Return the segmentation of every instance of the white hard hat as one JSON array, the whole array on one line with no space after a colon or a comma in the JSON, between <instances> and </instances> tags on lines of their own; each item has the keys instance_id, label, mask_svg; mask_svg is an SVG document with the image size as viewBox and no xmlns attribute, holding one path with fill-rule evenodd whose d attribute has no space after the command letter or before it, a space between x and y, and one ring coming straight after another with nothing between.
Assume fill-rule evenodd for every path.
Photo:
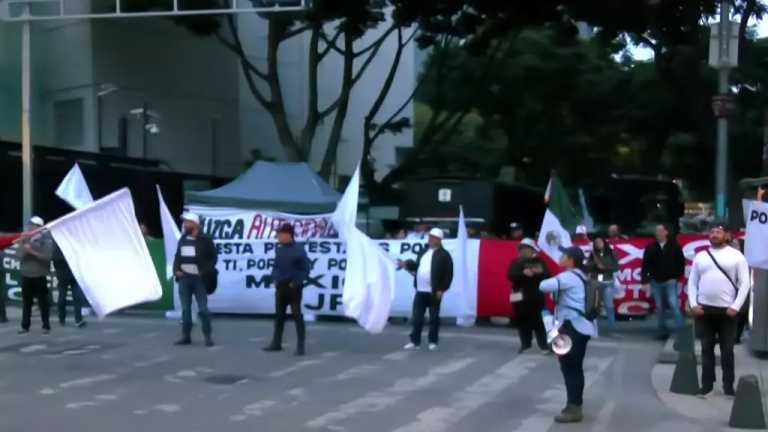
<instances>
[{"instance_id":1,"label":"white hard hat","mask_svg":"<svg viewBox=\"0 0 768 432\"><path fill-rule=\"evenodd\" d=\"M45 223L43 219L38 216L33 216L29 221L30 224L39 226L41 227L45 225Z\"/></svg>"},{"instance_id":2,"label":"white hard hat","mask_svg":"<svg viewBox=\"0 0 768 432\"><path fill-rule=\"evenodd\" d=\"M429 236L434 237L441 239L443 239L444 238L444 234L442 230L439 228L432 228L429 232Z\"/></svg>"},{"instance_id":3,"label":"white hard hat","mask_svg":"<svg viewBox=\"0 0 768 432\"><path fill-rule=\"evenodd\" d=\"M197 214L190 212L184 212L181 217L183 221L189 221L199 225L200 223L200 218Z\"/></svg>"}]
</instances>

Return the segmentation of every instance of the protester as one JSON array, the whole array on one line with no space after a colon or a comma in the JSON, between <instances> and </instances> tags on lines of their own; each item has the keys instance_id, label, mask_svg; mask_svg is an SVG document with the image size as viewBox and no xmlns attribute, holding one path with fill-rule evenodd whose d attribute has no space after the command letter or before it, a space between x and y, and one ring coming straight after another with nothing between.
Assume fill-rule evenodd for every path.
<instances>
[{"instance_id":1,"label":"protester","mask_svg":"<svg viewBox=\"0 0 768 432\"><path fill-rule=\"evenodd\" d=\"M573 246L562 250L562 254L559 265L565 270L557 276L543 281L540 286L540 290L545 293L552 293L555 299L555 320L560 324L559 333L569 336L573 344L570 351L558 357L567 392L567 405L554 420L559 423L574 423L581 422L583 418L582 410L585 381L583 365L588 343L591 337L598 336L595 324L586 319L586 276L583 269L584 253L579 247Z\"/></svg>"},{"instance_id":2,"label":"protester","mask_svg":"<svg viewBox=\"0 0 768 432\"><path fill-rule=\"evenodd\" d=\"M53 260L54 266L56 273L58 293L58 316L61 326L65 326L67 313L67 298L68 292L71 292L74 310L75 324L78 328L86 327L86 323L83 319L82 313L82 309L85 304L83 294L59 246L54 243Z\"/></svg>"},{"instance_id":3,"label":"protester","mask_svg":"<svg viewBox=\"0 0 768 432\"><path fill-rule=\"evenodd\" d=\"M540 250L532 239L527 238L522 240L518 246L518 258L512 262L508 269L508 279L512 284L512 293L510 299L515 309L521 346L518 353L522 353L531 348L534 334L539 348L549 354L546 331L542 319L541 313L545 306L545 296L539 289L540 283L545 279L549 278L549 271L543 260L537 256Z\"/></svg>"},{"instance_id":4,"label":"protester","mask_svg":"<svg viewBox=\"0 0 768 432\"><path fill-rule=\"evenodd\" d=\"M418 224L414 226L414 229L409 232L406 237L406 240L425 240L428 234L428 225L424 224Z\"/></svg>"},{"instance_id":5,"label":"protester","mask_svg":"<svg viewBox=\"0 0 768 432\"><path fill-rule=\"evenodd\" d=\"M294 227L290 224L283 224L278 231L278 246L276 250L275 262L271 277L275 287L275 295L276 313L273 340L264 350L270 352L282 351L282 339L287 307L290 305L296 328L297 336L297 344L295 355L300 356L305 355L305 324L302 309L302 296L304 284L309 276L310 268L310 261L303 245L295 241Z\"/></svg>"},{"instance_id":6,"label":"protester","mask_svg":"<svg viewBox=\"0 0 768 432\"><path fill-rule=\"evenodd\" d=\"M657 321L658 339L665 339L670 335L666 323L666 317L665 300L674 315L676 329L681 327L685 323L681 312L678 288L678 280L684 276L686 262L681 248L675 239L670 234L669 228L663 224L656 226L655 234L656 240L645 249L644 254L641 273L641 280L645 291L651 290L655 299Z\"/></svg>"},{"instance_id":7,"label":"protester","mask_svg":"<svg viewBox=\"0 0 768 432\"><path fill-rule=\"evenodd\" d=\"M593 240L592 252L586 265L587 270L591 279L597 281L600 285L600 291L608 325L607 333L614 331L616 327L615 310L614 304L615 290L614 277L619 268L618 262L611 246L605 238L598 236Z\"/></svg>"},{"instance_id":8,"label":"protester","mask_svg":"<svg viewBox=\"0 0 768 432\"><path fill-rule=\"evenodd\" d=\"M574 238L573 236L573 241L581 243L588 242L589 240L587 227L584 225L578 225L576 228Z\"/></svg>"},{"instance_id":9,"label":"protester","mask_svg":"<svg viewBox=\"0 0 768 432\"><path fill-rule=\"evenodd\" d=\"M430 352L437 350L439 342L440 314L441 302L445 292L450 288L453 277L453 262L451 256L442 246L444 234L440 228L434 228L429 231L428 245L418 257L416 261L410 260L403 262L399 262L399 267L404 268L414 275L414 286L416 290L413 303L412 323L413 327L410 337L410 341L404 348L408 350L420 349L425 311L429 309L430 325L428 340Z\"/></svg>"},{"instance_id":10,"label":"protester","mask_svg":"<svg viewBox=\"0 0 768 432\"><path fill-rule=\"evenodd\" d=\"M520 241L524 239L525 233L523 225L517 222L511 222L510 225L510 240L516 241Z\"/></svg>"},{"instance_id":11,"label":"protester","mask_svg":"<svg viewBox=\"0 0 768 432\"><path fill-rule=\"evenodd\" d=\"M28 334L31 324L31 315L33 303L37 300L42 322L43 334L48 335L51 329L49 320L50 314L49 293L47 285L47 277L49 273L53 249L53 242L50 233L38 231L36 235L22 239L20 248L21 258L20 270L22 278L22 296L23 304L21 328L18 334ZM46 223L39 217L35 216L30 219L27 231L40 230Z\"/></svg>"},{"instance_id":12,"label":"protester","mask_svg":"<svg viewBox=\"0 0 768 432\"><path fill-rule=\"evenodd\" d=\"M212 328L207 296L212 287L210 285L216 283L210 279L216 275L216 266L218 259L218 252L212 239L201 232L199 216L193 213L184 213L182 217L183 223L183 232L179 241L173 267L175 276L179 286L179 294L182 310L182 336L175 345L191 345L192 315L192 298L196 301L199 317L206 346L211 348L214 344L212 337Z\"/></svg>"},{"instance_id":13,"label":"protester","mask_svg":"<svg viewBox=\"0 0 768 432\"><path fill-rule=\"evenodd\" d=\"M628 237L622 234L621 226L617 224L611 224L608 229L608 237L609 241L614 242L622 240L626 240Z\"/></svg>"},{"instance_id":14,"label":"protester","mask_svg":"<svg viewBox=\"0 0 768 432\"><path fill-rule=\"evenodd\" d=\"M737 320L741 308L751 288L748 264L743 254L729 245L727 240L728 230L725 225L715 223L709 234L711 248L698 253L694 259L690 272L687 292L692 313L696 318L696 326L701 331L702 351L702 370L700 396L708 396L713 390L715 379L715 357L714 350L715 344L719 344L721 356L723 390L726 395L734 396L735 367L734 362L734 345L736 340Z\"/></svg>"}]
</instances>

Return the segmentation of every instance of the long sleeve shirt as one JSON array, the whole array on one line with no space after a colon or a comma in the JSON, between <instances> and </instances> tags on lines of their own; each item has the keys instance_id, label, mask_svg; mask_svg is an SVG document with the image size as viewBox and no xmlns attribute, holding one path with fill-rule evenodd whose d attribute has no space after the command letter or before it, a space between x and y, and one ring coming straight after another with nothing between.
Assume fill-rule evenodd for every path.
<instances>
[{"instance_id":1,"label":"long sleeve shirt","mask_svg":"<svg viewBox=\"0 0 768 432\"><path fill-rule=\"evenodd\" d=\"M50 271L51 262L53 251L53 240L49 232L44 232L22 242L22 246L19 250L21 254L21 273L23 277L34 278L44 277L48 275ZM27 244L31 246L32 252L28 252L24 249Z\"/></svg>"},{"instance_id":2,"label":"long sleeve shirt","mask_svg":"<svg viewBox=\"0 0 768 432\"><path fill-rule=\"evenodd\" d=\"M271 276L273 283L284 283L288 282L300 287L305 283L309 276L311 264L303 244L293 242L286 245L278 245L275 256L275 264Z\"/></svg>"},{"instance_id":3,"label":"long sleeve shirt","mask_svg":"<svg viewBox=\"0 0 768 432\"><path fill-rule=\"evenodd\" d=\"M645 284L652 282L665 282L671 280L677 280L683 277L685 273L686 260L680 246L674 241L668 241L662 246L657 240L645 249L642 266L641 275L642 283Z\"/></svg>"},{"instance_id":4,"label":"long sleeve shirt","mask_svg":"<svg viewBox=\"0 0 768 432\"><path fill-rule=\"evenodd\" d=\"M588 320L584 317L586 289L584 283L575 272L586 279L586 275L580 270L570 270L561 273L555 277L547 279L541 282L539 289L545 293L553 293L556 302L555 319L560 323L564 323L569 320L575 329L580 333L587 336L597 336L597 331L596 324Z\"/></svg>"},{"instance_id":5,"label":"long sleeve shirt","mask_svg":"<svg viewBox=\"0 0 768 432\"><path fill-rule=\"evenodd\" d=\"M687 292L691 307L702 306L709 306L735 309L740 311L751 288L749 268L745 257L737 250L729 246L717 249L713 248L709 249L719 264L738 288L738 292L723 273L715 264L712 259L706 251L698 253L693 262L689 277Z\"/></svg>"}]
</instances>

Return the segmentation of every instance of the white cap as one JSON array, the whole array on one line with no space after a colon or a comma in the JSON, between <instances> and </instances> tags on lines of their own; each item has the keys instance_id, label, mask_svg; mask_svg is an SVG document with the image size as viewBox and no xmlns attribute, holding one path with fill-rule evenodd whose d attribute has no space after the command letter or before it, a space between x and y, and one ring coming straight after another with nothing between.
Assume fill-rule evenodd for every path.
<instances>
[{"instance_id":1,"label":"white cap","mask_svg":"<svg viewBox=\"0 0 768 432\"><path fill-rule=\"evenodd\" d=\"M189 212L184 212L181 217L183 221L189 221L199 225L200 223L200 218L197 214Z\"/></svg>"},{"instance_id":2,"label":"white cap","mask_svg":"<svg viewBox=\"0 0 768 432\"><path fill-rule=\"evenodd\" d=\"M441 239L443 239L444 238L444 234L442 230L439 228L432 228L429 232L429 236L434 237Z\"/></svg>"},{"instance_id":3,"label":"white cap","mask_svg":"<svg viewBox=\"0 0 768 432\"><path fill-rule=\"evenodd\" d=\"M577 234L587 234L588 232L587 227L584 225L578 225L575 232Z\"/></svg>"},{"instance_id":4,"label":"white cap","mask_svg":"<svg viewBox=\"0 0 768 432\"><path fill-rule=\"evenodd\" d=\"M529 247L536 251L536 252L540 252L540 249L534 240L530 238L525 238L519 242L518 248L524 246Z\"/></svg>"},{"instance_id":5,"label":"white cap","mask_svg":"<svg viewBox=\"0 0 768 432\"><path fill-rule=\"evenodd\" d=\"M38 216L34 216L30 219L29 223L34 225L41 226L41 227L45 225L45 223L43 219Z\"/></svg>"}]
</instances>

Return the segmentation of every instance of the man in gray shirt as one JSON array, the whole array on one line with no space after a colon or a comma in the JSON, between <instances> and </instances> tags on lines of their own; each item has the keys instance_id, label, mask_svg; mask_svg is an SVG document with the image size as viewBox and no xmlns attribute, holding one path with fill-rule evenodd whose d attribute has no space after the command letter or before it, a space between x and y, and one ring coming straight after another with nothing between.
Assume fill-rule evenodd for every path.
<instances>
[{"instance_id":1,"label":"man in gray shirt","mask_svg":"<svg viewBox=\"0 0 768 432\"><path fill-rule=\"evenodd\" d=\"M49 232L45 231L32 237L22 240L19 250L21 261L22 288L23 310L20 334L27 334L30 330L32 305L37 298L43 325L43 335L50 334L50 326L49 317L50 313L49 294L47 284L47 277L50 271L53 248L53 241ZM35 216L29 221L28 232L44 226L44 221L39 217Z\"/></svg>"}]
</instances>

